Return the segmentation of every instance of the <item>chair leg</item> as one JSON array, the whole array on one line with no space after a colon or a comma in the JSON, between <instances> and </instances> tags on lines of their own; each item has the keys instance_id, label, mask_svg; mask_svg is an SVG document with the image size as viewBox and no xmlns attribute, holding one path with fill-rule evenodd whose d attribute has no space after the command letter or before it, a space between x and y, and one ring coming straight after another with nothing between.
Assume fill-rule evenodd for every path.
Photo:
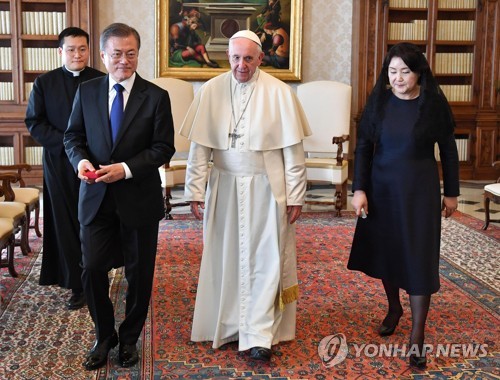
<instances>
[{"instance_id":1,"label":"chair leg","mask_svg":"<svg viewBox=\"0 0 500 380\"><path fill-rule=\"evenodd\" d=\"M172 206L170 202L170 199L172 199L171 190L171 188L169 187L165 187L164 203L165 213L165 219L168 220L172 220L173 218L171 214Z\"/></svg>"},{"instance_id":2,"label":"chair leg","mask_svg":"<svg viewBox=\"0 0 500 380\"><path fill-rule=\"evenodd\" d=\"M21 236L20 237L19 242L16 242L20 247L23 255L25 256L32 252L30 247L29 244L28 234L29 228L29 219L25 216L20 226L21 232L20 231Z\"/></svg>"},{"instance_id":3,"label":"chair leg","mask_svg":"<svg viewBox=\"0 0 500 380\"><path fill-rule=\"evenodd\" d=\"M8 237L7 245L3 248L6 248L6 256L5 260L1 260L0 267L2 268L7 267L10 275L13 277L18 277L18 274L15 269L14 264L14 252L15 240L14 233L13 232L9 238Z\"/></svg>"},{"instance_id":4,"label":"chair leg","mask_svg":"<svg viewBox=\"0 0 500 380\"><path fill-rule=\"evenodd\" d=\"M29 239L30 221L30 214L31 214L29 210L27 210L26 213L26 217L24 233L24 243L28 253L30 253L33 251L32 250L29 243Z\"/></svg>"},{"instance_id":5,"label":"chair leg","mask_svg":"<svg viewBox=\"0 0 500 380\"><path fill-rule=\"evenodd\" d=\"M9 239L9 243L7 247L7 256L8 268L9 274L13 277L18 277L18 274L15 269L14 264L14 236L12 235Z\"/></svg>"},{"instance_id":6,"label":"chair leg","mask_svg":"<svg viewBox=\"0 0 500 380\"><path fill-rule=\"evenodd\" d=\"M336 189L334 197L335 199L335 209L336 211L335 216L337 217L341 217L342 203L342 185L336 185L335 187Z\"/></svg>"},{"instance_id":7,"label":"chair leg","mask_svg":"<svg viewBox=\"0 0 500 380\"><path fill-rule=\"evenodd\" d=\"M347 186L347 179L342 185L342 206L343 208L347 208L347 193L348 195Z\"/></svg>"},{"instance_id":8,"label":"chair leg","mask_svg":"<svg viewBox=\"0 0 500 380\"><path fill-rule=\"evenodd\" d=\"M490 203L490 199L485 193L484 197L484 201L485 217L485 223L482 228L484 230L486 230L487 229L490 222L490 209L489 211Z\"/></svg>"},{"instance_id":9,"label":"chair leg","mask_svg":"<svg viewBox=\"0 0 500 380\"><path fill-rule=\"evenodd\" d=\"M39 220L40 208L39 204L37 204L34 211L35 211L34 229L37 236L38 237L42 237L42 234L39 228Z\"/></svg>"}]
</instances>

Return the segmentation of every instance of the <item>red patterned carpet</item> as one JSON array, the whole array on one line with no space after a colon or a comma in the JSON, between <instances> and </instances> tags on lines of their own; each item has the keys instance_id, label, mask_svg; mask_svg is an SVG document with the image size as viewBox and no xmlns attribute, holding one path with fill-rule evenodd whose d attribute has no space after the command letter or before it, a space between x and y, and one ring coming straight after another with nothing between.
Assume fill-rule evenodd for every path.
<instances>
[{"instance_id":1,"label":"red patterned carpet","mask_svg":"<svg viewBox=\"0 0 500 380\"><path fill-rule=\"evenodd\" d=\"M116 362L117 350L112 351L107 367L95 372L84 372L81 366L82 357L93 342L92 324L86 310L71 312L65 310L60 301L67 294L56 287L41 287L37 285L40 258L36 255L18 258L16 268L22 274L19 279L11 279L4 268L1 273L0 289L5 299L0 312L0 379L17 379L67 378L76 379L385 379L389 378L414 379L499 379L500 355L498 347L500 303L498 279L500 228L492 224L486 232L480 229L482 222L462 214L443 222L441 274L441 291L433 297L429 316L426 342L435 349L428 356L428 369L424 373L410 370L406 359L387 351L380 353L381 347L401 347L408 343L411 326L407 297L403 295L405 313L394 335L383 339L375 332L386 312L386 300L380 283L360 273L345 270L355 223L351 214L338 219L329 213L311 213L303 216L297 226L300 293L298 305L297 337L294 341L272 347L274 355L270 364L252 361L246 353L238 353L236 344L230 344L218 350L211 349L211 343L193 343L189 339L202 246L201 222L193 220L190 216L176 216L176 220L162 222L154 290L150 313L141 340L141 363L131 369L121 369ZM348 351L346 359L329 368L317 352L324 337L343 334ZM112 295L120 315L124 312L123 295L127 284L120 270L112 275ZM476 355L463 355L464 349L476 349ZM437 352L438 346L450 350Z\"/></svg>"}]
</instances>

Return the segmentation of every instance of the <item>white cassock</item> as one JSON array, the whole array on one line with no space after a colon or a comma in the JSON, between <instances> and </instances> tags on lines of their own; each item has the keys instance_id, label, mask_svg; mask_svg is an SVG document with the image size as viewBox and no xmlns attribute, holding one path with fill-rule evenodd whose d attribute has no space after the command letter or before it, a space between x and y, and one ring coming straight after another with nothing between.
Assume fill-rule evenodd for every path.
<instances>
[{"instance_id":1,"label":"white cassock","mask_svg":"<svg viewBox=\"0 0 500 380\"><path fill-rule=\"evenodd\" d=\"M189 201L204 201L204 247L200 271L191 339L195 341L213 341L213 347L217 348L226 343L238 340L241 351L257 346L268 348L281 341L294 339L298 288L296 271L295 228L287 222L286 205L303 205L306 189L303 138L311 133L302 109L292 89L287 85L259 69L249 82L238 84L229 71L205 83L197 93L185 119L180 133L192 141L189 155L184 198ZM210 158L213 162L206 194L205 187ZM237 138L230 138L229 133L238 134Z\"/></svg>"}]
</instances>

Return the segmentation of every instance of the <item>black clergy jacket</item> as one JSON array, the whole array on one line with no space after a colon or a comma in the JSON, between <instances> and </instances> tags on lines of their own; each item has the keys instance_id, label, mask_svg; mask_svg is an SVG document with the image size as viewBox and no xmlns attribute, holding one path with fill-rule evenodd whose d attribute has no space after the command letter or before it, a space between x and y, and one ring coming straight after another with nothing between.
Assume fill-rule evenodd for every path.
<instances>
[{"instance_id":1,"label":"black clergy jacket","mask_svg":"<svg viewBox=\"0 0 500 380\"><path fill-rule=\"evenodd\" d=\"M79 84L85 81L106 75L100 71L87 67L75 76L63 66L38 76L35 80L29 100L25 120L26 126L31 135L43 148L43 201L44 205L43 242L43 257L40 274L40 285L47 285L57 284L65 288L76 289L81 289L81 250L79 236L79 225L77 217L78 194L80 181L66 155L63 143L63 138L71 112L73 101Z\"/></svg>"},{"instance_id":2,"label":"black clergy jacket","mask_svg":"<svg viewBox=\"0 0 500 380\"><path fill-rule=\"evenodd\" d=\"M81 71L79 76L74 77L72 72L68 71L65 67L61 67L48 72L36 78L28 104L25 121L28 129L32 137L47 150L54 154L64 154L63 136L67 127L68 121L72 108L73 101L79 84L85 81L106 75L95 69L88 67Z\"/></svg>"}]
</instances>

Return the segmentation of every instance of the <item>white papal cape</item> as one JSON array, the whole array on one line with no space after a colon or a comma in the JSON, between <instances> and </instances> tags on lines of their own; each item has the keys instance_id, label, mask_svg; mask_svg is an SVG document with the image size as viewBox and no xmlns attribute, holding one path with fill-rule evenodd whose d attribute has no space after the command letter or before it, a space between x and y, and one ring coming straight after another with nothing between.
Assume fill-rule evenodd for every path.
<instances>
[{"instance_id":1,"label":"white papal cape","mask_svg":"<svg viewBox=\"0 0 500 380\"><path fill-rule=\"evenodd\" d=\"M303 205L306 187L304 156L302 140L311 133L304 112L293 90L288 85L258 69L249 83L237 84L230 71L207 82L199 89L183 123L180 133L192 141L188 162L185 189L186 201L205 201L204 224L204 246L191 337L193 341L213 341L214 348L239 339L239 349L244 350L257 346L266 347L295 337L295 319L298 290L296 267L295 227L287 222L286 205ZM237 122L240 136L235 147L231 147L229 135ZM210 158L213 162L206 194L205 187Z\"/></svg>"}]
</instances>

